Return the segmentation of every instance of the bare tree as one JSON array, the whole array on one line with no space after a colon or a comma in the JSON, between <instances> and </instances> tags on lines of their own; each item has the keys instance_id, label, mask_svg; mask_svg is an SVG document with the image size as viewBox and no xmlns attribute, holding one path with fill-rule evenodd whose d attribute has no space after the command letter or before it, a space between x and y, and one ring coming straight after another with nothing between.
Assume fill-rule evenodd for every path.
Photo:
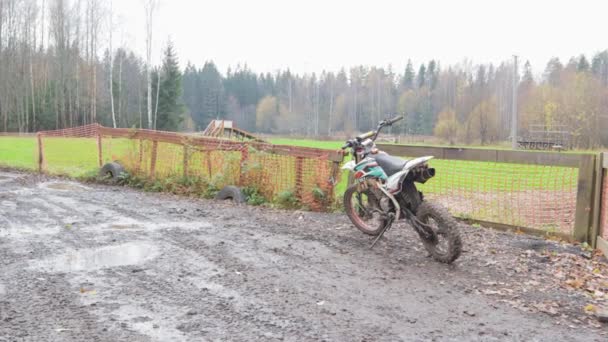
<instances>
[{"instance_id":1,"label":"bare tree","mask_svg":"<svg viewBox=\"0 0 608 342\"><path fill-rule=\"evenodd\" d=\"M152 53L153 21L154 15L156 10L158 6L158 0L143 0L146 16L146 63L147 85L147 108L148 124L148 128L153 128L152 103Z\"/></svg>"},{"instance_id":2,"label":"bare tree","mask_svg":"<svg viewBox=\"0 0 608 342\"><path fill-rule=\"evenodd\" d=\"M113 4L112 0L110 0L109 22L109 71L109 85L110 95L111 111L113 127L116 128L117 126L115 108L114 102L113 83L113 52L112 45L113 35L112 33L114 29L113 24L113 10L112 6Z\"/></svg>"}]
</instances>

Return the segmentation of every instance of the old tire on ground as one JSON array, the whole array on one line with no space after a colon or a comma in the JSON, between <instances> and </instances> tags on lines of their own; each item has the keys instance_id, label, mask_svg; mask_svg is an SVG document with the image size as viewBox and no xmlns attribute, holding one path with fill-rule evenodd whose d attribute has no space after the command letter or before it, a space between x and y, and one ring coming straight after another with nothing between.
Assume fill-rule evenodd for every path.
<instances>
[{"instance_id":1,"label":"old tire on ground","mask_svg":"<svg viewBox=\"0 0 608 342\"><path fill-rule=\"evenodd\" d=\"M427 201L423 201L418 208L416 215L418 220L424 223L432 226L434 225L433 229L437 235L437 241L432 242L422 239L424 246L434 259L443 263L450 264L460 256L462 248L462 243L458 228L458 223L448 211L441 205Z\"/></svg>"},{"instance_id":2,"label":"old tire on ground","mask_svg":"<svg viewBox=\"0 0 608 342\"><path fill-rule=\"evenodd\" d=\"M343 201L345 212L353 224L362 232L368 235L375 236L379 235L387 220L372 211L375 209L379 209L379 201L370 189L365 190L361 192L358 191L357 185L352 185L345 190Z\"/></svg>"},{"instance_id":3,"label":"old tire on ground","mask_svg":"<svg viewBox=\"0 0 608 342\"><path fill-rule=\"evenodd\" d=\"M231 200L236 203L245 203L246 199L244 195L240 189L238 187L234 186L225 186L224 188L219 191L215 197L216 200Z\"/></svg>"},{"instance_id":4,"label":"old tire on ground","mask_svg":"<svg viewBox=\"0 0 608 342\"><path fill-rule=\"evenodd\" d=\"M99 175L100 178L108 180L114 182L118 181L120 176L122 173L126 173L126 170L119 163L115 162L111 162L104 165L103 166L100 170Z\"/></svg>"}]
</instances>

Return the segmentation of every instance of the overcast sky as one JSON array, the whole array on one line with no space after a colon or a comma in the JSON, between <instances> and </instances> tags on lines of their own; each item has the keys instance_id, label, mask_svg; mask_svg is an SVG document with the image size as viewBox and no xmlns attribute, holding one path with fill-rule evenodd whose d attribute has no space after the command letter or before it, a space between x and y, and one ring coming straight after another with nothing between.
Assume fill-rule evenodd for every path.
<instances>
[{"instance_id":1,"label":"overcast sky","mask_svg":"<svg viewBox=\"0 0 608 342\"><path fill-rule=\"evenodd\" d=\"M565 63L571 56L583 53L589 55L608 48L608 0L393 0L309 0L301 1L279 0L226 0L208 1L186 0L161 0L161 6L157 12L154 32L155 40L156 62L160 61L160 51L171 36L183 66L188 60L201 67L206 60L213 60L224 73L229 66L246 63L257 73L289 68L297 73L327 70L337 71L343 66L364 65L386 66L392 64L395 71L402 72L409 57L416 65L435 58L444 65L457 63L467 59L477 63L500 63L515 54L532 63L535 73L540 73L551 56L557 56ZM125 33L114 32L115 47L122 42L144 55L145 45L143 0L113 0L113 6Z\"/></svg>"}]
</instances>

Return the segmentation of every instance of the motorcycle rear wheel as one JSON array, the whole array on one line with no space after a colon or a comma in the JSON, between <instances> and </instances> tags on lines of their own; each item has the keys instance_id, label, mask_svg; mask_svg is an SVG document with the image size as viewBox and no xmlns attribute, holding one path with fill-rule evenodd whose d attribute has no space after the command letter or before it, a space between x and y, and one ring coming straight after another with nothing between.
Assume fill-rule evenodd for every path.
<instances>
[{"instance_id":1,"label":"motorcycle rear wheel","mask_svg":"<svg viewBox=\"0 0 608 342\"><path fill-rule=\"evenodd\" d=\"M380 210L380 205L379 200L370 189L359 191L357 185L353 185L348 187L344 195L344 205L346 214L354 225L362 232L369 235L375 236L379 235L387 220L378 212L374 212L374 210Z\"/></svg>"},{"instance_id":2,"label":"motorcycle rear wheel","mask_svg":"<svg viewBox=\"0 0 608 342\"><path fill-rule=\"evenodd\" d=\"M432 257L437 261L448 264L452 263L460 256L462 248L462 243L458 228L458 223L448 211L442 206L438 204L426 201L422 201L417 211L416 216L418 220L432 228L437 237L436 241L429 241L421 237L423 244Z\"/></svg>"}]
</instances>

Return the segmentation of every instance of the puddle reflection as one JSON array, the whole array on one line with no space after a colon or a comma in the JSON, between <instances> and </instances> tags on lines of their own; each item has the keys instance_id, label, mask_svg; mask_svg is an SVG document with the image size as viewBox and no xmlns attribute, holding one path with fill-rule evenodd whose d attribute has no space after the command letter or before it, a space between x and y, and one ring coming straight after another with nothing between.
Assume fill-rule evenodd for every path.
<instances>
[{"instance_id":1,"label":"puddle reflection","mask_svg":"<svg viewBox=\"0 0 608 342\"><path fill-rule=\"evenodd\" d=\"M141 264L154 258L158 255L158 249L155 245L144 242L133 242L120 245L109 246L93 249L86 249L70 252L48 259L36 261L32 263L33 267L49 272L71 272L96 270L113 267Z\"/></svg>"}]
</instances>

